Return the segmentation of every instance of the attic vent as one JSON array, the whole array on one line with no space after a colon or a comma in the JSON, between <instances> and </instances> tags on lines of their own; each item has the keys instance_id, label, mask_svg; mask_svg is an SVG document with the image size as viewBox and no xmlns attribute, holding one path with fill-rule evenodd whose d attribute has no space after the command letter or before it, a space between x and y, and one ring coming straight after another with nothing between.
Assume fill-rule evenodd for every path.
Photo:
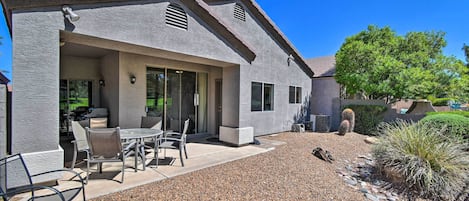
<instances>
[{"instance_id":1,"label":"attic vent","mask_svg":"<svg viewBox=\"0 0 469 201\"><path fill-rule=\"evenodd\" d=\"M165 18L166 16L166 24L170 26L187 30L188 24L187 16L186 13L183 8L176 4L170 4L167 8Z\"/></svg>"},{"instance_id":2,"label":"attic vent","mask_svg":"<svg viewBox=\"0 0 469 201\"><path fill-rule=\"evenodd\" d=\"M240 4L236 3L234 7L234 16L237 20L238 19L242 21L245 21L245 11L244 9Z\"/></svg>"}]
</instances>

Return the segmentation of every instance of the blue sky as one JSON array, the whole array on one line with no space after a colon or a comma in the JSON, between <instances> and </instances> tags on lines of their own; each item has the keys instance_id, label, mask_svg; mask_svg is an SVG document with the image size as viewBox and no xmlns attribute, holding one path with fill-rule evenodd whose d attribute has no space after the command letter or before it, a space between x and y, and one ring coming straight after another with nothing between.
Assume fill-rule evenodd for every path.
<instances>
[{"instance_id":1,"label":"blue sky","mask_svg":"<svg viewBox=\"0 0 469 201\"><path fill-rule=\"evenodd\" d=\"M0 14L0 35L2 38L0 41L1 42L0 49L0 71L1 71L11 80L12 53L11 44L11 40L8 28L6 24L5 19L3 15L3 8ZM9 72L10 73L4 73L3 71L5 70Z\"/></svg>"},{"instance_id":2,"label":"blue sky","mask_svg":"<svg viewBox=\"0 0 469 201\"><path fill-rule=\"evenodd\" d=\"M368 25L373 24L380 27L389 26L400 35L413 31L446 31L447 46L444 50L444 54L453 55L460 59L464 60L464 55L461 49L464 43L469 44L469 11L469 0L452 0L448 1L442 0L288 0L257 0L257 2L306 59L310 58L335 54L347 37L366 29Z\"/></svg>"},{"instance_id":3,"label":"blue sky","mask_svg":"<svg viewBox=\"0 0 469 201\"><path fill-rule=\"evenodd\" d=\"M447 1L439 0L321 0L257 0L257 2L294 45L305 58L312 58L321 56L334 55L346 38L366 29L368 25L373 24L380 27L389 26L399 34L403 35L410 31L445 31L448 45L444 50L445 55L453 55L460 59L464 60L464 55L461 49L464 43L469 44L469 16L468 12L469 0L453 0ZM3 38L0 47L0 70L10 71L6 75L11 79L11 41L3 15L0 15L0 34Z\"/></svg>"}]
</instances>

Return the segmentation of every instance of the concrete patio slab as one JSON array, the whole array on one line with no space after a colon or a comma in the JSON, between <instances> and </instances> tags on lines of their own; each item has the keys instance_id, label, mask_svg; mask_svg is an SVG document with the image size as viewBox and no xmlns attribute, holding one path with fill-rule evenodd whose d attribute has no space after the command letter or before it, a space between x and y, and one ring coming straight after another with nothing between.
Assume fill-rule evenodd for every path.
<instances>
[{"instance_id":1,"label":"concrete patio slab","mask_svg":"<svg viewBox=\"0 0 469 201\"><path fill-rule=\"evenodd\" d=\"M259 145L252 144L240 147L232 147L220 142L211 142L204 140L196 140L193 142L187 143L188 159L184 159L185 167L181 166L178 150L167 150L166 154L166 158L163 159L164 151L159 151L159 167L154 166L155 162L153 158L153 152L147 153L146 170L143 171L141 162L138 163L138 170L136 173L133 166L134 162L133 157L126 158L126 167L124 175L124 182L120 183L121 176L120 167L120 163L107 163L103 164L103 173L99 174L96 170L96 166L92 167L92 173L89 179L89 183L85 186L86 198L89 199L116 192L165 179L185 174L205 168L267 152L274 149L277 146L283 144L282 142L268 140L261 137L256 139L260 141ZM86 164L81 162L74 170L80 172L84 178L86 175Z\"/></svg>"}]
</instances>

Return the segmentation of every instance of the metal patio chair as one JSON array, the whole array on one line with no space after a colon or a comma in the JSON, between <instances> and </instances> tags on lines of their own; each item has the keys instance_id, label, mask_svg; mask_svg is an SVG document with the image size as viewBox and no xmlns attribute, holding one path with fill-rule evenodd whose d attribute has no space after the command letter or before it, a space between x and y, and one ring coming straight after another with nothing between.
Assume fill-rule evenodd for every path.
<instances>
[{"instance_id":1,"label":"metal patio chair","mask_svg":"<svg viewBox=\"0 0 469 201\"><path fill-rule=\"evenodd\" d=\"M87 172L86 183L88 183L90 168L90 163L98 163L98 171L102 174L102 163L107 162L122 162L122 168L121 172L122 174L121 181L122 184L124 180L125 158L124 151L121 143L120 134L120 128L118 127L116 128L107 128L91 129L87 128L87 132L89 147L90 147L89 154L87 158Z\"/></svg>"},{"instance_id":2,"label":"metal patio chair","mask_svg":"<svg viewBox=\"0 0 469 201\"><path fill-rule=\"evenodd\" d=\"M72 170L75 166L78 152L86 152L86 156L90 155L89 154L89 147L86 135L86 130L81 125L78 121L72 121L72 129L75 140L71 141L74 145L74 149L73 158L71 166L71 168Z\"/></svg>"},{"instance_id":3,"label":"metal patio chair","mask_svg":"<svg viewBox=\"0 0 469 201\"><path fill-rule=\"evenodd\" d=\"M180 160L183 167L184 167L184 164L182 152L184 151L185 156L186 160L188 158L187 154L186 143L186 133L188 129L190 119L187 119L184 123L184 128L182 133L170 132L165 133L162 142L159 146L159 148L164 149L165 149L165 159L166 157L166 149L178 149L179 151Z\"/></svg>"},{"instance_id":4,"label":"metal patio chair","mask_svg":"<svg viewBox=\"0 0 469 201\"><path fill-rule=\"evenodd\" d=\"M83 201L85 200L84 183L83 179L77 172L67 169L62 169L54 170L32 175L30 174L28 169L21 154L16 154L0 159L0 200L15 200L20 199L25 196L31 197L27 200L34 200L38 201L43 200L71 200L78 196L82 192ZM79 178L77 179L62 179L58 185L52 186L34 185L32 181L34 177L44 177L51 174L58 175L56 174L67 173L72 175L72 178ZM69 183L71 182L77 182L76 185L59 185L62 184Z\"/></svg>"}]
</instances>

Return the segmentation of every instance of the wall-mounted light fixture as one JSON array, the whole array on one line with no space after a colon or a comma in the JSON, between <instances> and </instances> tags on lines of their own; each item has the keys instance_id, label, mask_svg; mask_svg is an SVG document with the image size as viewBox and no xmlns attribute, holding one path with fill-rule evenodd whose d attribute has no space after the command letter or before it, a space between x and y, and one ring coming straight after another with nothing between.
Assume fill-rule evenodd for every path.
<instances>
[{"instance_id":1,"label":"wall-mounted light fixture","mask_svg":"<svg viewBox=\"0 0 469 201\"><path fill-rule=\"evenodd\" d=\"M73 12L72 8L67 5L64 5L62 8L62 10L64 14L64 15L69 21L70 22L74 22L79 20L80 18L79 14L78 16L75 12Z\"/></svg>"},{"instance_id":2,"label":"wall-mounted light fixture","mask_svg":"<svg viewBox=\"0 0 469 201\"><path fill-rule=\"evenodd\" d=\"M134 74L130 74L129 76L130 82L131 84L135 84L136 80L136 78Z\"/></svg>"},{"instance_id":3,"label":"wall-mounted light fixture","mask_svg":"<svg viewBox=\"0 0 469 201\"><path fill-rule=\"evenodd\" d=\"M287 59L288 66L290 66L290 63L295 60L294 59L294 58L292 54L289 54L288 58Z\"/></svg>"},{"instance_id":4,"label":"wall-mounted light fixture","mask_svg":"<svg viewBox=\"0 0 469 201\"><path fill-rule=\"evenodd\" d=\"M64 46L65 45L65 41L61 38L60 37L59 43L60 47Z\"/></svg>"},{"instance_id":5,"label":"wall-mounted light fixture","mask_svg":"<svg viewBox=\"0 0 469 201\"><path fill-rule=\"evenodd\" d=\"M99 79L99 85L102 87L106 86L105 85L105 81L101 79L100 81Z\"/></svg>"}]
</instances>

